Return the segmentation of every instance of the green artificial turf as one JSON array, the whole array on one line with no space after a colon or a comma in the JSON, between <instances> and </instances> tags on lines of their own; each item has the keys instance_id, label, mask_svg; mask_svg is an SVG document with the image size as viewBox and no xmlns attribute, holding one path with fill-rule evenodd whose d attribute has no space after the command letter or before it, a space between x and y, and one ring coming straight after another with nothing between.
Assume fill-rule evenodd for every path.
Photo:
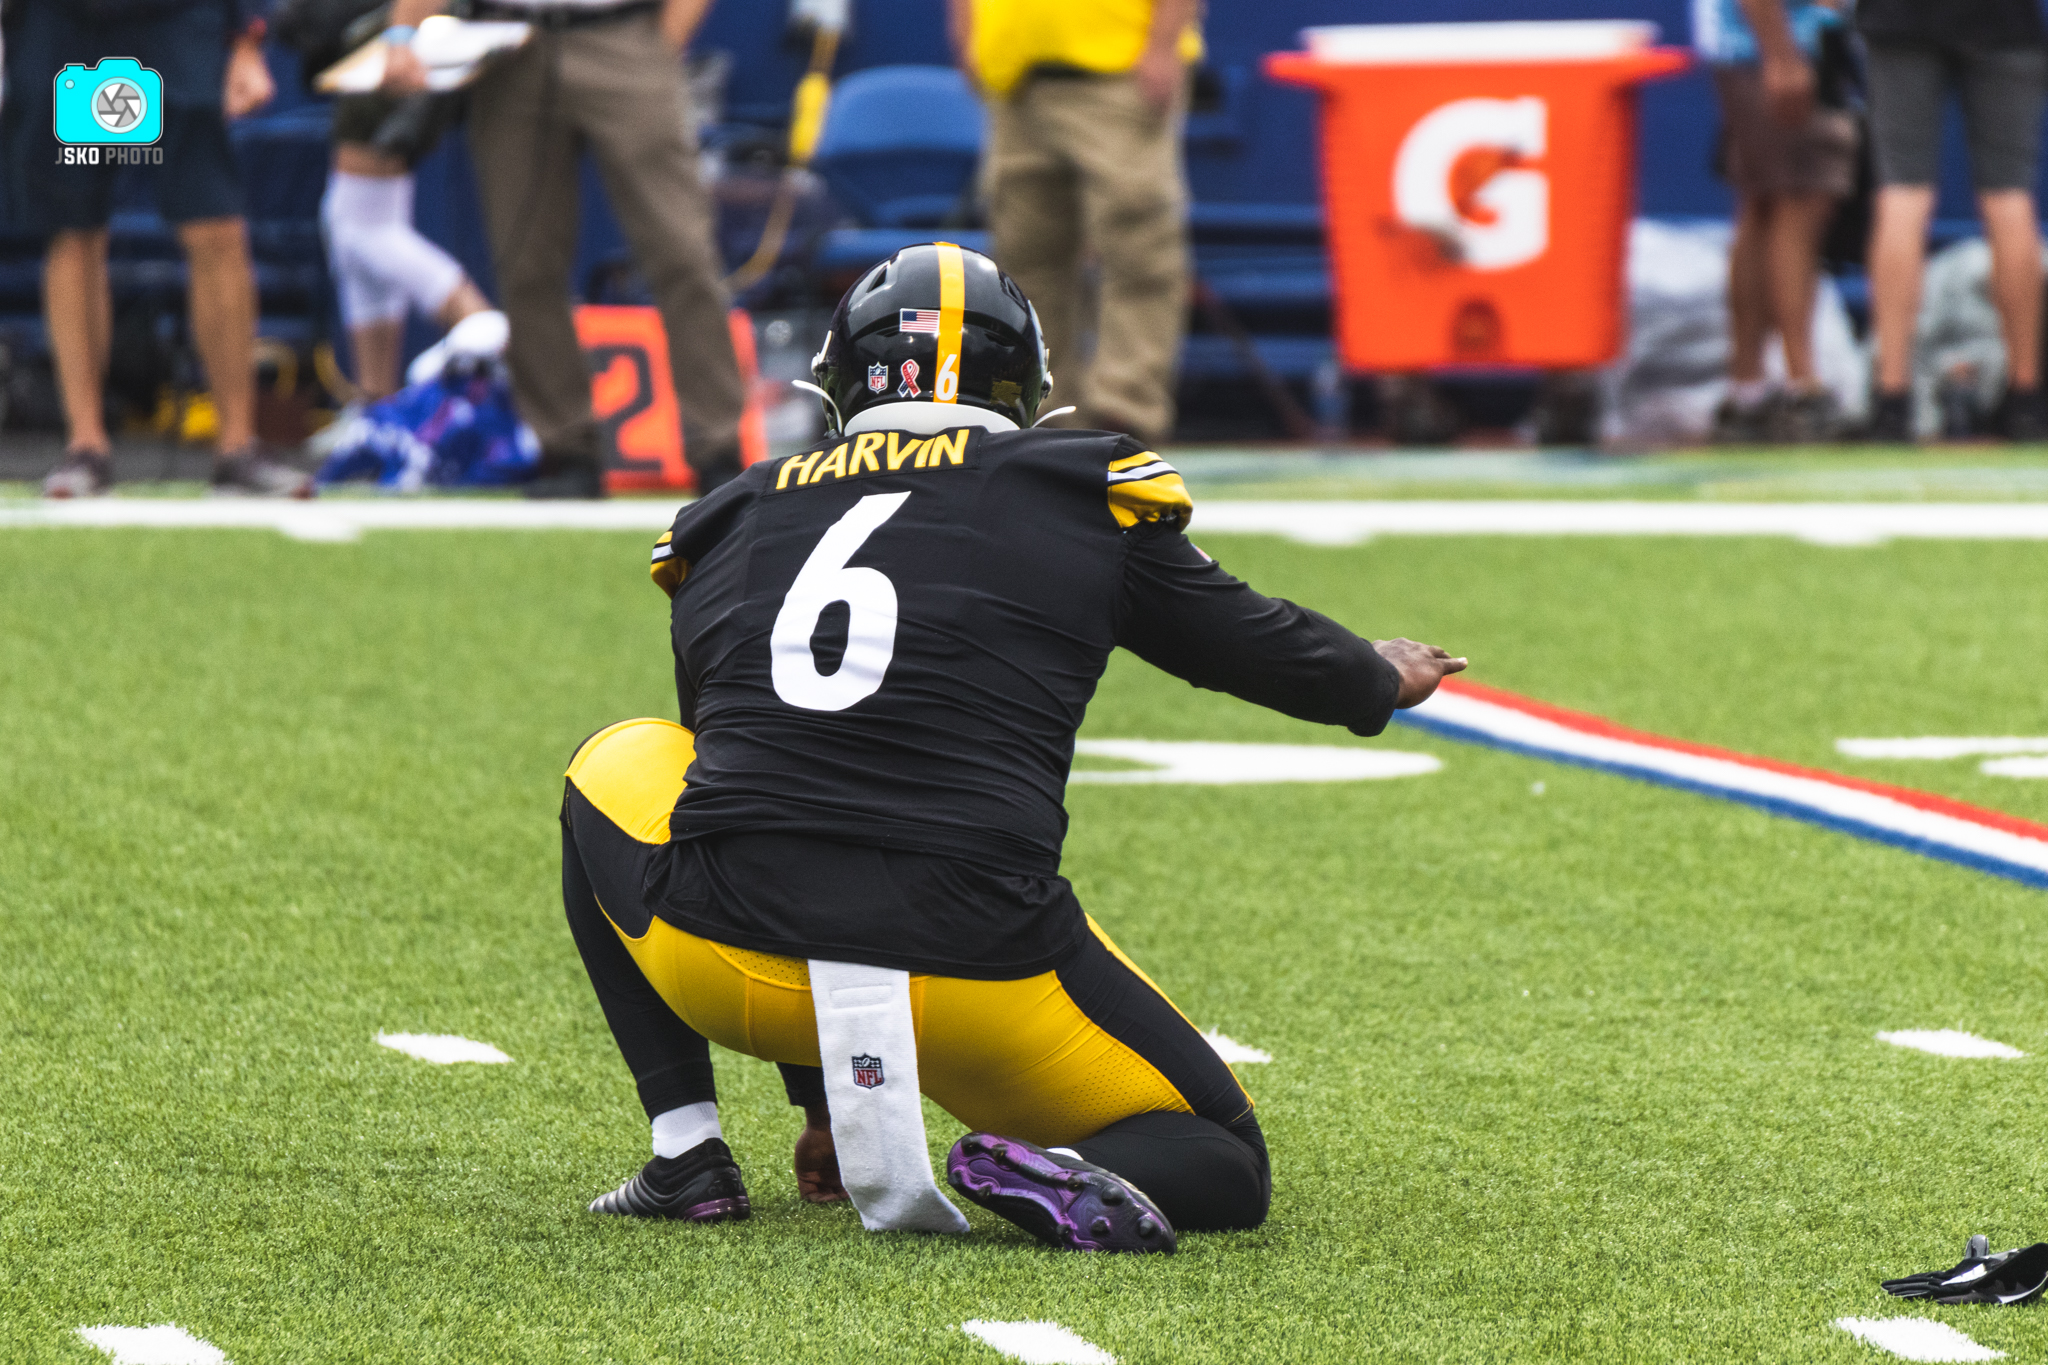
<instances>
[{"instance_id":1,"label":"green artificial turf","mask_svg":"<svg viewBox=\"0 0 2048 1365\"><path fill-rule=\"evenodd\" d=\"M78 1325L180 1323L245 1365L287 1362L998 1361L957 1329L965 1319L1055 1319L1125 1362L1877 1359L1831 1320L1929 1312L2020 1361L2048 1352L2048 1309L1917 1309L1882 1297L1878 1278L1949 1264L1978 1230L2001 1246L2047 1237L2040 1061L1954 1061L1882 1046L1877 1029L1957 1027L2048 1053L2042 892L1720 802L1394 730L1377 743L1441 756L1428 777L1337 785L1075 787L1066 870L1095 915L1196 1020L1275 1056L1239 1071L1259 1102L1276 1163L1273 1218L1255 1233L1188 1237L1174 1259L1052 1254L976 1210L968 1241L863 1236L850 1209L800 1206L785 1170L796 1127L772 1067L720 1053L725 1126L751 1180L755 1218L715 1229L598 1219L581 1208L645 1159L646 1126L563 926L556 887L558 772L577 739L617 717L674 713L662 598L644 580L644 536L375 532L353 545L299 544L268 533L13 531L0 544L0 1361L92 1361ZM1429 638L1473 657L1475 678L1646 729L1921 786L2048 820L2048 785L1978 776L1974 763L1852 763L1832 751L1839 735L2048 733L2048 546L1919 542L1843 551L1768 540L1389 539L1336 551L1255 538L1200 537L1232 569L1370 632ZM1184 686L1119 656L1087 721L1092 737L1362 743ZM435 1067L373 1045L376 1031L453 1032L503 1047L514 1065ZM958 1131L928 1109L935 1154Z\"/></svg>"}]
</instances>

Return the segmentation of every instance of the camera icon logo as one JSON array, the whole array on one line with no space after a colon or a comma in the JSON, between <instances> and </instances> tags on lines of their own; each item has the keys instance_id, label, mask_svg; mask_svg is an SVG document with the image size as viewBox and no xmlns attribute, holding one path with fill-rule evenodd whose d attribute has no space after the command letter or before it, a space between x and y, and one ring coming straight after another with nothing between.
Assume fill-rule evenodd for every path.
<instances>
[{"instance_id":1,"label":"camera icon logo","mask_svg":"<svg viewBox=\"0 0 2048 1365\"><path fill-rule=\"evenodd\" d=\"M149 145L159 141L162 130L162 80L158 72L141 66L135 59L109 57L89 69L76 64L64 67L54 78L54 134L60 142L71 144Z\"/></svg>"}]
</instances>

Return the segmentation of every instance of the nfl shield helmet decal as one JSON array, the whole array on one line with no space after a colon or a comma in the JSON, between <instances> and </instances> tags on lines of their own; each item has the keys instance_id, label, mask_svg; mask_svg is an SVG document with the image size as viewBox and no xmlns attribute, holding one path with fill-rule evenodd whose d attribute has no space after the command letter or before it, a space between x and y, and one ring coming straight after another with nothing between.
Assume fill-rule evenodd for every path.
<instances>
[{"instance_id":1,"label":"nfl shield helmet decal","mask_svg":"<svg viewBox=\"0 0 2048 1365\"><path fill-rule=\"evenodd\" d=\"M870 391L878 394L884 392L888 386L888 376L889 368L887 364L878 362L870 365L867 370L867 386Z\"/></svg>"},{"instance_id":2,"label":"nfl shield helmet decal","mask_svg":"<svg viewBox=\"0 0 2048 1365\"><path fill-rule=\"evenodd\" d=\"M865 1055L854 1055L851 1059L853 1080L856 1086L871 1089L881 1087L884 1083L883 1061L879 1056Z\"/></svg>"}]
</instances>

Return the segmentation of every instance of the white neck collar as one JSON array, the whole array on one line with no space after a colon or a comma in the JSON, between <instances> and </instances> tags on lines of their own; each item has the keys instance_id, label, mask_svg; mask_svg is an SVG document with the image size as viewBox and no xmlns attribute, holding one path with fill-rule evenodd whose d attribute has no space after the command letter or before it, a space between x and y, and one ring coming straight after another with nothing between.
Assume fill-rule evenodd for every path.
<instances>
[{"instance_id":1,"label":"white neck collar","mask_svg":"<svg viewBox=\"0 0 2048 1365\"><path fill-rule=\"evenodd\" d=\"M869 431L898 431L923 436L965 426L980 427L991 431L1012 432L1020 429L1012 419L988 409L963 404L922 401L895 401L863 409L844 424L842 435L853 435Z\"/></svg>"}]
</instances>

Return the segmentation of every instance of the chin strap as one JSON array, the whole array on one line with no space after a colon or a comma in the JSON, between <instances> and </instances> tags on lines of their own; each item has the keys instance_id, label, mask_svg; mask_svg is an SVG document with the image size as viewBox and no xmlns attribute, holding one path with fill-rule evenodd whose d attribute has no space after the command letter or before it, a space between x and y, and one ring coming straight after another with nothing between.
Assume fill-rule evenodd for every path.
<instances>
[{"instance_id":1,"label":"chin strap","mask_svg":"<svg viewBox=\"0 0 2048 1365\"><path fill-rule=\"evenodd\" d=\"M829 420L829 428L825 435L830 436L838 436L844 424L834 401L828 392L816 384L803 380L791 380L791 386L812 392L820 397L825 406Z\"/></svg>"},{"instance_id":2,"label":"chin strap","mask_svg":"<svg viewBox=\"0 0 2048 1365\"><path fill-rule=\"evenodd\" d=\"M1053 418L1078 411L1077 407L1070 405L1055 409L1039 416L1032 425L1034 429Z\"/></svg>"}]
</instances>

